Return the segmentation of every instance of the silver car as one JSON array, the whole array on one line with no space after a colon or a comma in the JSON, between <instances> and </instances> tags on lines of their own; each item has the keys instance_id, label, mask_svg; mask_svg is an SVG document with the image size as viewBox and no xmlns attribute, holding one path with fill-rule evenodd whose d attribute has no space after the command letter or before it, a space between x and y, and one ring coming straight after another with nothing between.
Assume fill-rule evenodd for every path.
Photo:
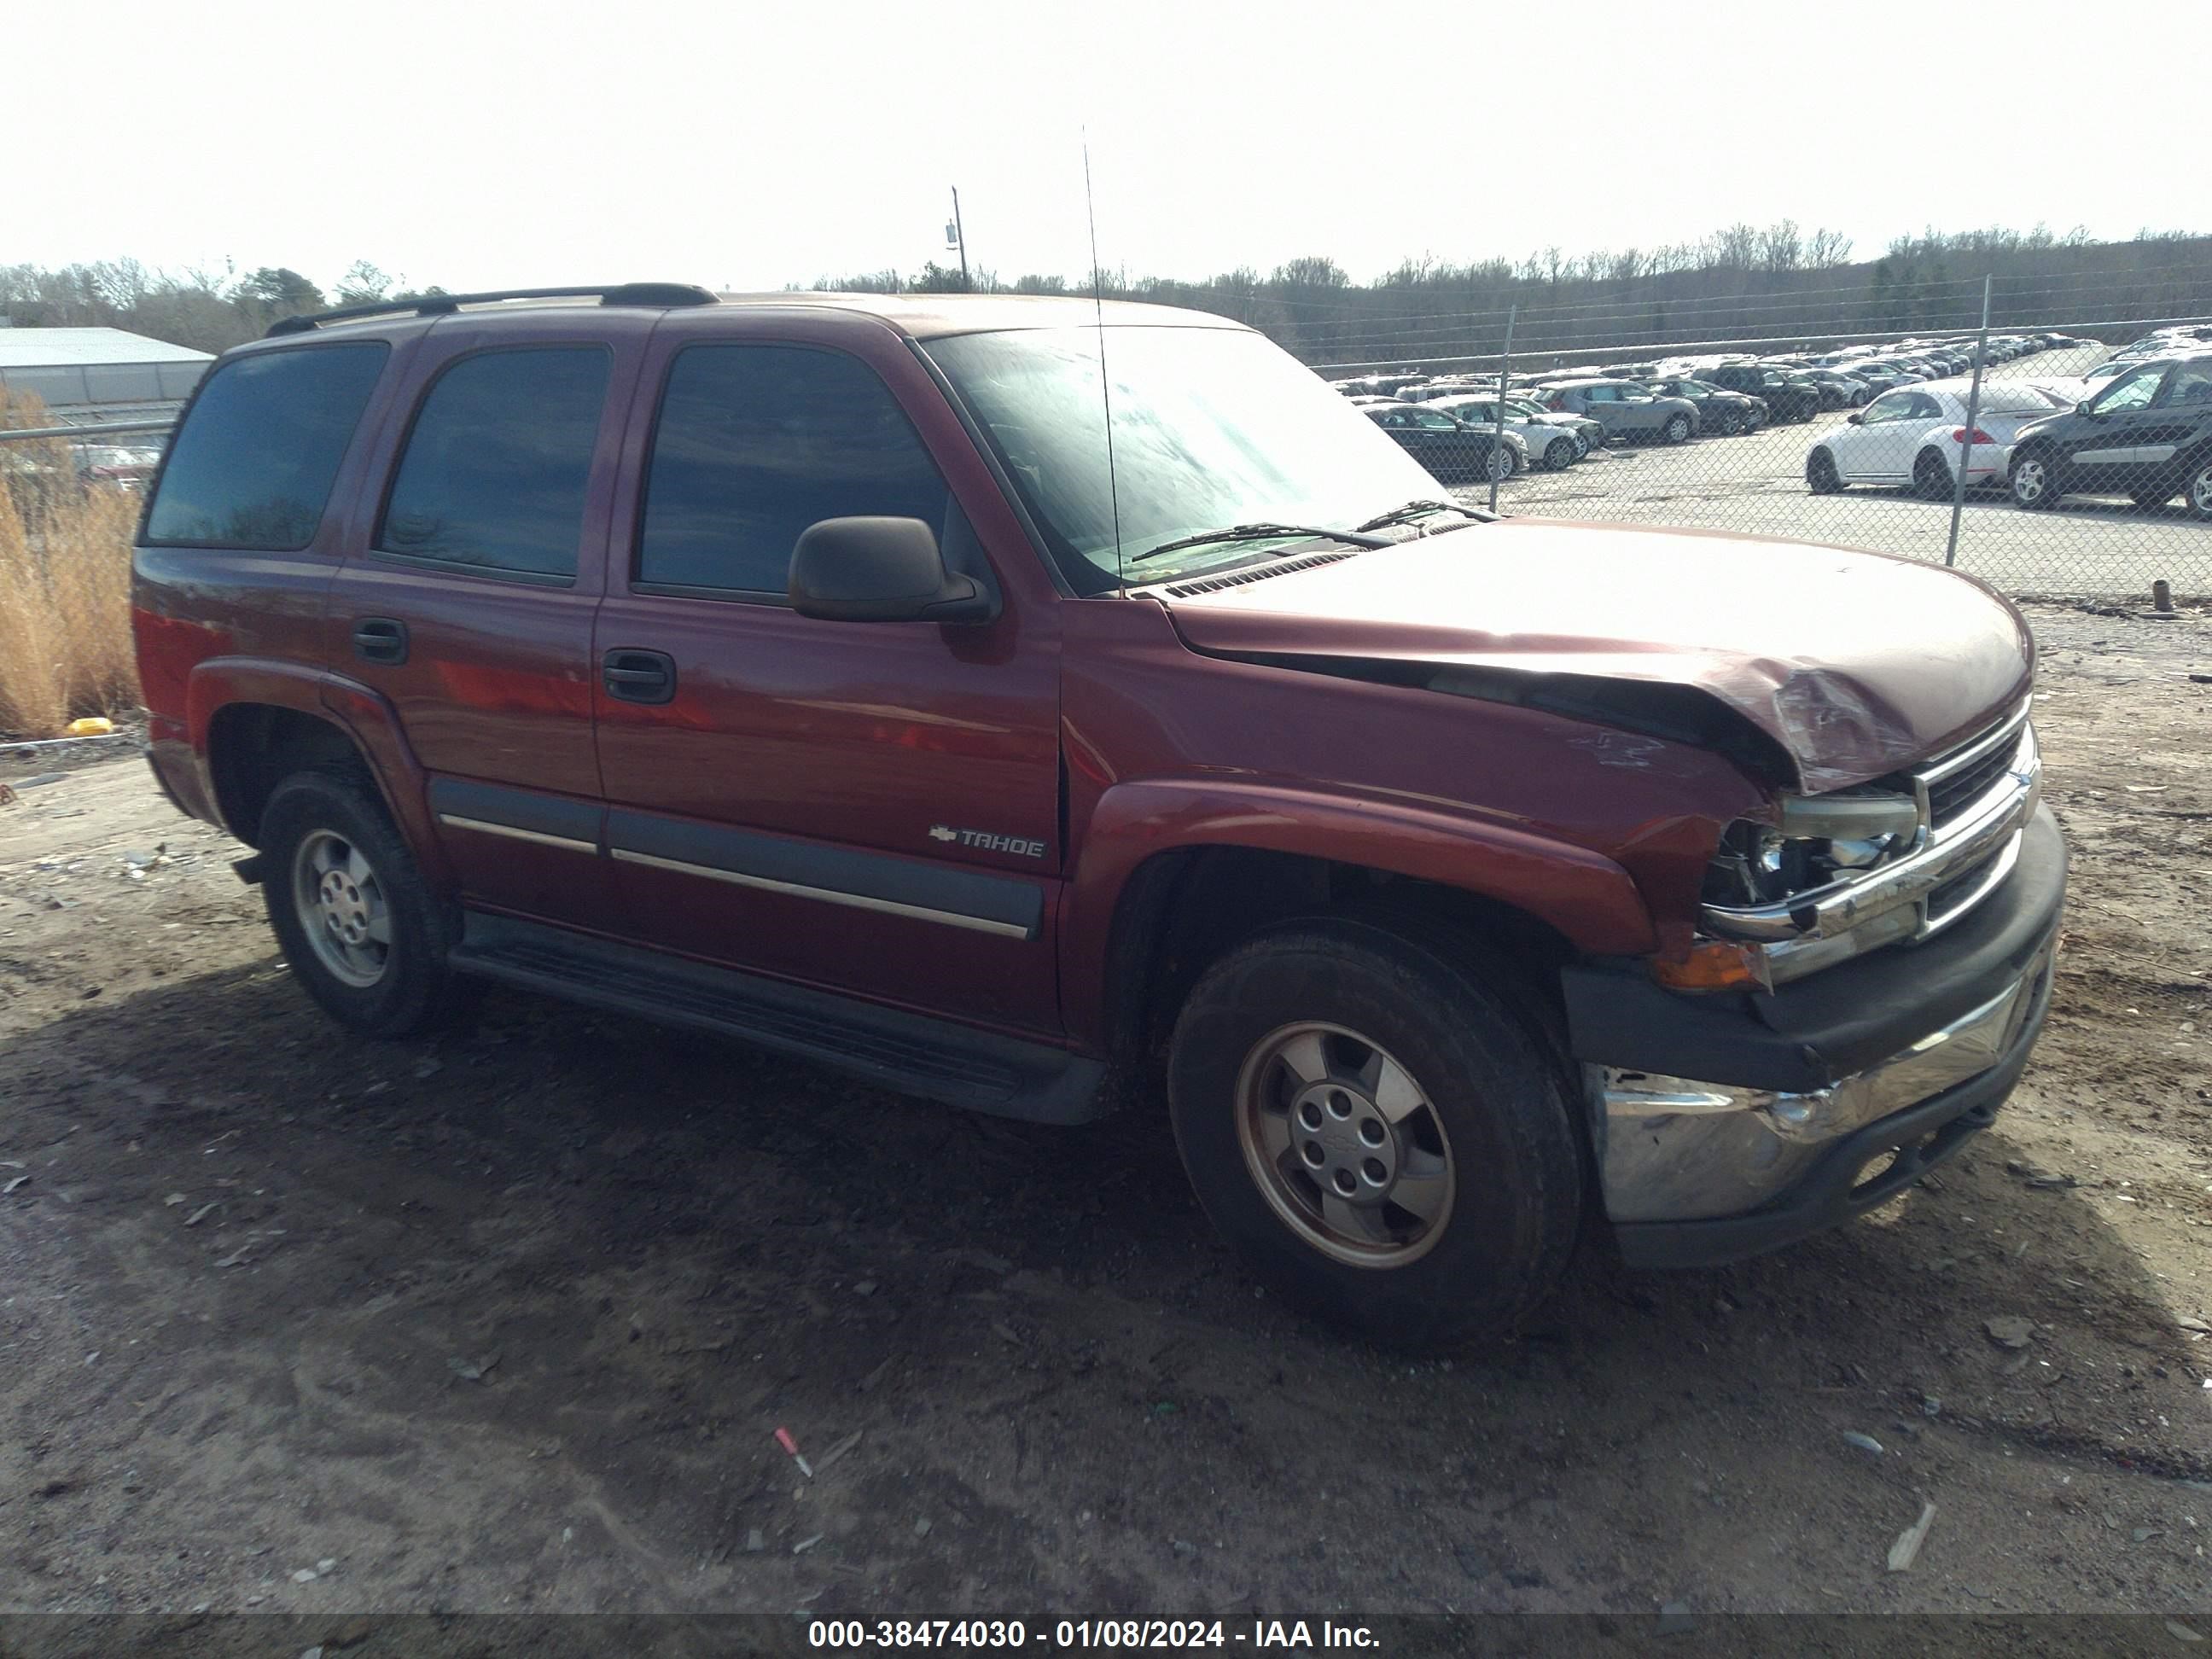
<instances>
[{"instance_id":1,"label":"silver car","mask_svg":"<svg viewBox=\"0 0 2212 1659\"><path fill-rule=\"evenodd\" d=\"M1672 443L1681 443L1698 432L1700 419L1695 404L1686 398L1655 396L1639 381L1590 379L1553 383L1544 390L1542 400L1547 409L1585 416L1601 423L1608 439L1642 438Z\"/></svg>"}]
</instances>

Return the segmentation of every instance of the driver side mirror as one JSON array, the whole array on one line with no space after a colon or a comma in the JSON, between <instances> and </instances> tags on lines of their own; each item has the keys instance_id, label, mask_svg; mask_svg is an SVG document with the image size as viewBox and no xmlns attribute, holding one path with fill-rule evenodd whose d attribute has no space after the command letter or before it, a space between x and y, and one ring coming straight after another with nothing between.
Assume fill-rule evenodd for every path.
<instances>
[{"instance_id":1,"label":"driver side mirror","mask_svg":"<svg viewBox=\"0 0 2212 1659\"><path fill-rule=\"evenodd\" d=\"M1864 416L1863 412L1855 410L1846 416L1846 423L1854 426L1864 425Z\"/></svg>"},{"instance_id":2,"label":"driver side mirror","mask_svg":"<svg viewBox=\"0 0 2212 1659\"><path fill-rule=\"evenodd\" d=\"M2075 404L2075 412L2083 416L2092 416L2095 412L2092 410L2090 400L2083 399Z\"/></svg>"},{"instance_id":3,"label":"driver side mirror","mask_svg":"<svg viewBox=\"0 0 2212 1659\"><path fill-rule=\"evenodd\" d=\"M853 516L819 520L800 534L793 551L787 580L788 601L799 615L826 620L865 622L922 621L945 623L989 622L998 614L997 597L973 578L948 569L934 532L919 519L883 516Z\"/></svg>"}]
</instances>

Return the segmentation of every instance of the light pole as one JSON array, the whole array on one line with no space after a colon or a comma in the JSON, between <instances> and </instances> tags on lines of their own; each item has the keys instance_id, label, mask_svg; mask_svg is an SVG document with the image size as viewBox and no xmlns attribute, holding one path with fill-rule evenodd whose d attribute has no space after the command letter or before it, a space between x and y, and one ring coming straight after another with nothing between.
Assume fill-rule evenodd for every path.
<instances>
[{"instance_id":1,"label":"light pole","mask_svg":"<svg viewBox=\"0 0 2212 1659\"><path fill-rule=\"evenodd\" d=\"M968 258L964 241L964 231L962 224L957 190L956 186L951 188L954 219L947 226L948 245L958 250L963 290L970 289Z\"/></svg>"}]
</instances>

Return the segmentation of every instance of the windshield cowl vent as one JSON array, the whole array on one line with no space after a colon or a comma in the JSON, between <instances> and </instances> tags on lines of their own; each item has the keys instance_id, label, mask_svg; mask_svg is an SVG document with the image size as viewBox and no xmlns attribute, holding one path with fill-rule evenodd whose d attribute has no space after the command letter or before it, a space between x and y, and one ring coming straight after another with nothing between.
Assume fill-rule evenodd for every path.
<instances>
[{"instance_id":1,"label":"windshield cowl vent","mask_svg":"<svg viewBox=\"0 0 2212 1659\"><path fill-rule=\"evenodd\" d=\"M1191 597L1263 580L1282 574L1316 568L1352 558L1352 554L1338 552L1316 555L1297 559L1255 566L1215 577L1195 580L1167 586L1164 591L1175 597Z\"/></svg>"}]
</instances>

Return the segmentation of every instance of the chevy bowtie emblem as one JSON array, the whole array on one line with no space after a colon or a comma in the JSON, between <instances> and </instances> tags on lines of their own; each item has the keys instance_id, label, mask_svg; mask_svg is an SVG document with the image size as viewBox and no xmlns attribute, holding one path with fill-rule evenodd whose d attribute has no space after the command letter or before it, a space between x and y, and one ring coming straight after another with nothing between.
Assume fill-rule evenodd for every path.
<instances>
[{"instance_id":1,"label":"chevy bowtie emblem","mask_svg":"<svg viewBox=\"0 0 2212 1659\"><path fill-rule=\"evenodd\" d=\"M950 827L940 825L931 827L928 834L933 839L943 842L950 842L957 839L957 832Z\"/></svg>"}]
</instances>

